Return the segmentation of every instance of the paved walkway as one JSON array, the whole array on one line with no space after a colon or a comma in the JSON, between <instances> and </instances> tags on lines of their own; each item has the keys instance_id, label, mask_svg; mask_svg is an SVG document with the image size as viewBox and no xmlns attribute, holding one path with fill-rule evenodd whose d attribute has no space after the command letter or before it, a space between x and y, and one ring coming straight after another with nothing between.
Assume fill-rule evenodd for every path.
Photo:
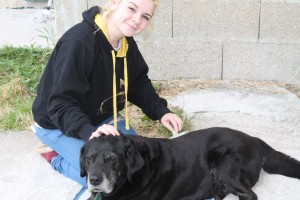
<instances>
[{"instance_id":1,"label":"paved walkway","mask_svg":"<svg viewBox=\"0 0 300 200\"><path fill-rule=\"evenodd\" d=\"M223 86L217 88L203 89L197 89L179 94L176 98L168 99L171 104L183 107L186 113L193 116L192 125L192 130L216 126L221 126L228 127L240 130L254 136L260 137L276 149L288 154L300 160L300 99L294 94L282 88L275 85L269 85L256 88L249 88L245 87L237 89L233 89ZM39 200L43 199L48 200L67 199L71 200L80 189L80 185L64 177L51 169L50 165L39 155L36 153L35 149L40 143L32 132L2 132L0 135L0 186L0 194L1 199L22 199ZM267 200L281 200L298 199L300 195L300 181L295 179L285 177L278 175L270 175L262 172L260 180L254 188L260 199ZM225 200L233 200L238 199L230 194Z\"/></svg>"},{"instance_id":2,"label":"paved walkway","mask_svg":"<svg viewBox=\"0 0 300 200\"><path fill-rule=\"evenodd\" d=\"M49 39L54 36L53 31L55 21L54 20L43 23L36 23L33 18L38 13L45 11L44 6L45 8L48 2L41 2L37 3L29 2L22 0L5 0L1 0L0 7L0 28L1 26L0 35L0 47L5 45L20 46L26 46L35 45L45 47L51 45L51 41Z\"/></svg>"},{"instance_id":3,"label":"paved walkway","mask_svg":"<svg viewBox=\"0 0 300 200\"><path fill-rule=\"evenodd\" d=\"M0 179L0 199L11 200L15 199L34 200L56 200L60 199L65 200L71 200L81 188L80 185L64 177L52 169L49 163L48 163L36 152L36 148L40 143L33 132L2 132L0 135L0 172L1 170Z\"/></svg>"}]
</instances>

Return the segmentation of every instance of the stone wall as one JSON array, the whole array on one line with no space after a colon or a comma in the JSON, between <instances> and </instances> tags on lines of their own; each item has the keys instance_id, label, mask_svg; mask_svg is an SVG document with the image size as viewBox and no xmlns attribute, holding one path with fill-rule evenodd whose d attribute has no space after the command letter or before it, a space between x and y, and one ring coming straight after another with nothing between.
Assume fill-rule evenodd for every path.
<instances>
[{"instance_id":1,"label":"stone wall","mask_svg":"<svg viewBox=\"0 0 300 200\"><path fill-rule=\"evenodd\" d=\"M136 37L142 53L150 68L149 76L155 80L162 80L178 78L191 78L209 80L215 79L232 80L273 80L300 86L300 0L162 0L154 19L154 31L146 40L142 36ZM56 11L56 28L58 38L68 28L81 20L81 12L90 7L107 1L94 0L79 1L75 4L72 0L54 0L54 7Z\"/></svg>"}]
</instances>

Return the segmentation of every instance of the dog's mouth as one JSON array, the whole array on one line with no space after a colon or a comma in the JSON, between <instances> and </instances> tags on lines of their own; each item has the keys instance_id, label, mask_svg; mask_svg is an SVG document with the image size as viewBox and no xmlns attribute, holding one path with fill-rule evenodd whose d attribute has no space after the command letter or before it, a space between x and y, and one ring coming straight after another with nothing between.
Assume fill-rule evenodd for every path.
<instances>
[{"instance_id":1,"label":"dog's mouth","mask_svg":"<svg viewBox=\"0 0 300 200\"><path fill-rule=\"evenodd\" d=\"M97 189L94 189L90 192L97 193L101 193L102 191L102 190L95 188Z\"/></svg>"},{"instance_id":2,"label":"dog's mouth","mask_svg":"<svg viewBox=\"0 0 300 200\"><path fill-rule=\"evenodd\" d=\"M112 189L108 188L102 188L101 185L100 186L96 186L92 187L88 186L89 191L93 193L103 193L108 194L112 192Z\"/></svg>"},{"instance_id":3,"label":"dog's mouth","mask_svg":"<svg viewBox=\"0 0 300 200\"><path fill-rule=\"evenodd\" d=\"M108 194L112 192L112 188L110 187L106 187L102 184L101 184L97 186L92 186L88 184L88 188L90 192L97 193L104 193Z\"/></svg>"},{"instance_id":4,"label":"dog's mouth","mask_svg":"<svg viewBox=\"0 0 300 200\"><path fill-rule=\"evenodd\" d=\"M106 177L104 174L102 182L97 185L95 185L91 184L89 178L88 179L88 188L90 192L97 193L104 193L108 194L112 192L113 188L112 184L111 183Z\"/></svg>"}]
</instances>

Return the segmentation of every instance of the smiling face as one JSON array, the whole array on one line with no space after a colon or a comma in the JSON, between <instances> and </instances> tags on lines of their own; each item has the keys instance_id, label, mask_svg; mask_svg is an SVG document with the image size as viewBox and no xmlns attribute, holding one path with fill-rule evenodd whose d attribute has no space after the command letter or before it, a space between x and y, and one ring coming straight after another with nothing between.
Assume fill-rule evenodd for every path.
<instances>
[{"instance_id":1,"label":"smiling face","mask_svg":"<svg viewBox=\"0 0 300 200\"><path fill-rule=\"evenodd\" d=\"M107 26L109 35L111 39L119 39L124 36L131 37L140 33L146 28L150 21L152 17L155 10L155 6L153 0L123 0L119 3L115 0L111 0L111 10L113 10L112 14L109 19Z\"/></svg>"}]
</instances>

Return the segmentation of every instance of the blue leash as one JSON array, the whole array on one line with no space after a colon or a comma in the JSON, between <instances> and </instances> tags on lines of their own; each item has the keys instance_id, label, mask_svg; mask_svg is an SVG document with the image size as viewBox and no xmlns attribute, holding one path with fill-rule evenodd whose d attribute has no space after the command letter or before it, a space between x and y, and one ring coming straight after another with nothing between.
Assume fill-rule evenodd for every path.
<instances>
[{"instance_id":1,"label":"blue leash","mask_svg":"<svg viewBox=\"0 0 300 200\"><path fill-rule=\"evenodd\" d=\"M73 200L79 200L79 199L81 196L87 189L86 187L82 187L82 188L76 195Z\"/></svg>"}]
</instances>

